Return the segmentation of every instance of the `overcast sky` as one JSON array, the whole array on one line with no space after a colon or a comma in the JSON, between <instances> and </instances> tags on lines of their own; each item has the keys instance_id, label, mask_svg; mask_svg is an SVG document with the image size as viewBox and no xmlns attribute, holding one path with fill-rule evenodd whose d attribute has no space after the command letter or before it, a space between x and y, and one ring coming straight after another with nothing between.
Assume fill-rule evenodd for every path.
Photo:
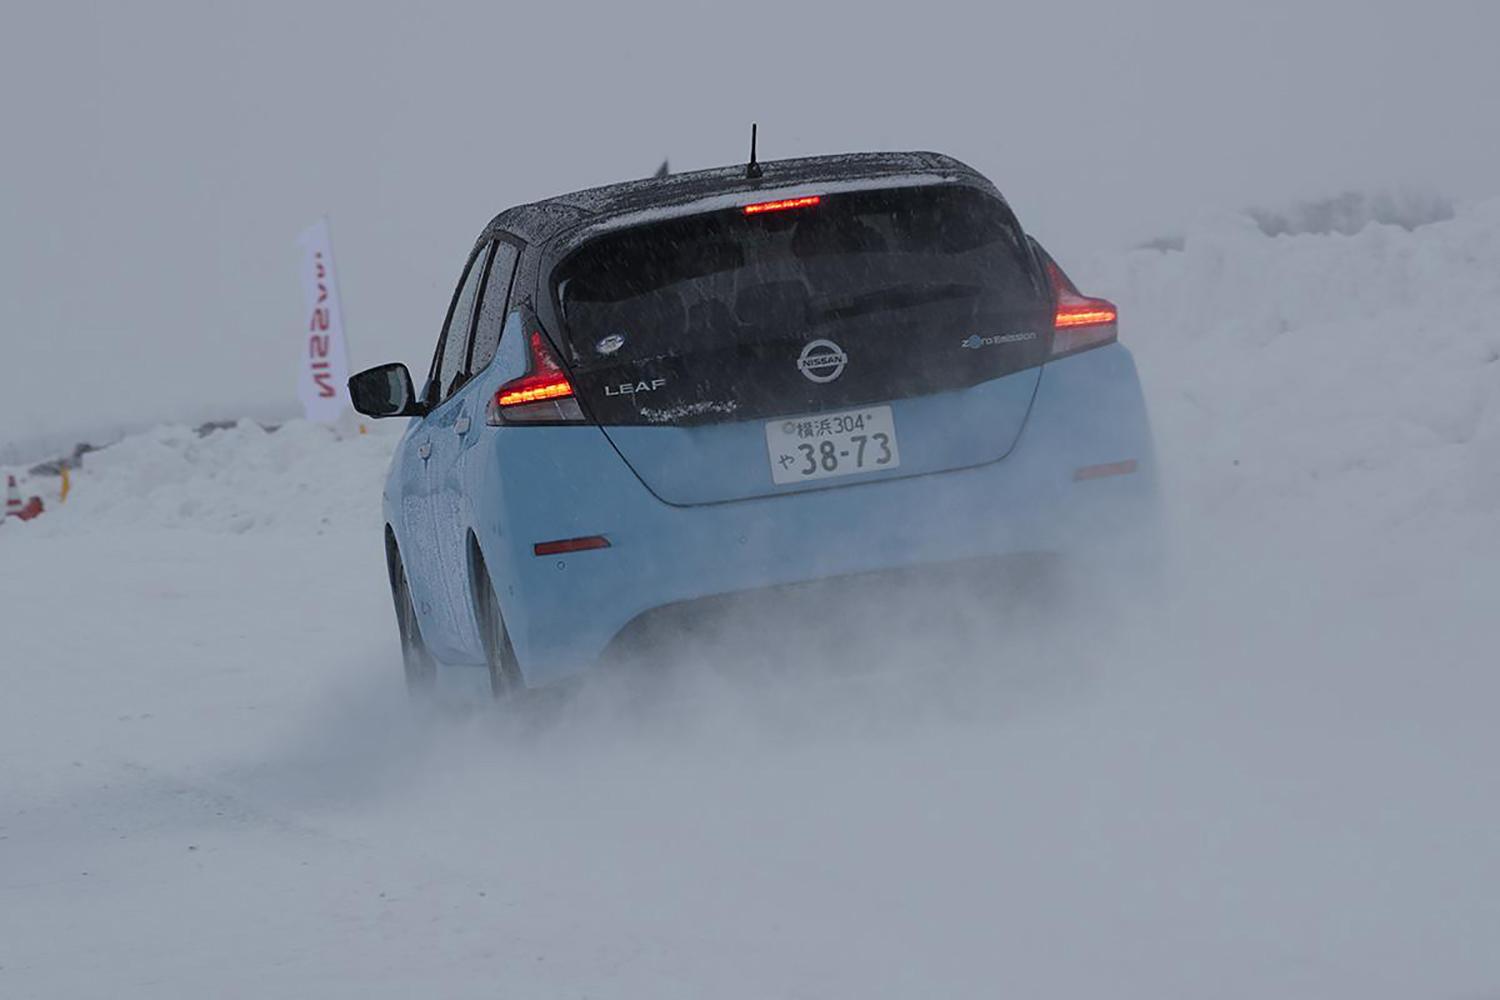
<instances>
[{"instance_id":1,"label":"overcast sky","mask_svg":"<svg viewBox=\"0 0 1500 1000\"><path fill-rule=\"evenodd\" d=\"M294 364L301 342L296 233L325 212L332 218L355 369L390 359L424 364L464 254L489 216L510 204L651 172L665 155L681 170L743 160L750 120L761 122L762 158L862 149L939 149L991 175L1027 225L1064 258L1172 232L1198 213L1342 192L1411 186L1464 199L1500 195L1499 4L1491 2L1151 2L843 4L562 3L330 4L266 3L5 3L0 67L0 446L151 421L295 413Z\"/></svg>"}]
</instances>

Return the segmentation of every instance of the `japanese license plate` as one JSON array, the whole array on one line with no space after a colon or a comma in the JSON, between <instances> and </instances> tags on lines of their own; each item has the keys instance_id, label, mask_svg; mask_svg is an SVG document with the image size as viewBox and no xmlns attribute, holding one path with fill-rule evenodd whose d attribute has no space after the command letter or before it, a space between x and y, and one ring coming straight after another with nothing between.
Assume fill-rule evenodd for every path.
<instances>
[{"instance_id":1,"label":"japanese license plate","mask_svg":"<svg viewBox=\"0 0 1500 1000\"><path fill-rule=\"evenodd\" d=\"M876 406L840 412L767 421L765 430L773 482L782 485L898 468L900 461L891 406Z\"/></svg>"}]
</instances>

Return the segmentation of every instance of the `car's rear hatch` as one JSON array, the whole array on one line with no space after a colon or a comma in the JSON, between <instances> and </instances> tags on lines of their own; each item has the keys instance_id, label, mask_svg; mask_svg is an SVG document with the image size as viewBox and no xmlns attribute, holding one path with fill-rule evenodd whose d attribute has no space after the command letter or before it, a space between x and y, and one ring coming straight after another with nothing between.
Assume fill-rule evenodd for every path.
<instances>
[{"instance_id":1,"label":"car's rear hatch","mask_svg":"<svg viewBox=\"0 0 1500 1000\"><path fill-rule=\"evenodd\" d=\"M997 460L1010 450L1023 426L1052 334L1052 303L1044 278L1007 206L989 192L959 183L823 194L723 208L601 233L571 252L553 270L549 284L579 397L626 461L656 496L675 505L709 503L965 467ZM888 465L850 464L866 444L836 436L831 459L839 471L798 479L794 470L831 456L800 454L796 434L803 420L856 410L846 430L867 438L892 429L900 459ZM816 418L808 441L824 452Z\"/></svg>"}]
</instances>

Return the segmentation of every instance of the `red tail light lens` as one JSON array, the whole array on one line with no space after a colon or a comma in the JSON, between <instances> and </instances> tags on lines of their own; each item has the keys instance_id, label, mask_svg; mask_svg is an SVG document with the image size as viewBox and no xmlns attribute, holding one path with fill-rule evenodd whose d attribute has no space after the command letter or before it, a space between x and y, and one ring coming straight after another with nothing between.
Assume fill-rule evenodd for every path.
<instances>
[{"instance_id":1,"label":"red tail light lens","mask_svg":"<svg viewBox=\"0 0 1500 1000\"><path fill-rule=\"evenodd\" d=\"M487 418L491 425L520 422L572 422L584 419L571 382L541 331L533 331L528 341L529 361L527 373L500 386L489 404Z\"/></svg>"},{"instance_id":2,"label":"red tail light lens","mask_svg":"<svg viewBox=\"0 0 1500 1000\"><path fill-rule=\"evenodd\" d=\"M1099 300L1092 300L1102 305L1090 303L1075 305L1059 306L1056 316L1055 325L1058 329L1100 325L1117 323L1117 312L1113 307Z\"/></svg>"},{"instance_id":3,"label":"red tail light lens","mask_svg":"<svg viewBox=\"0 0 1500 1000\"><path fill-rule=\"evenodd\" d=\"M812 207L818 205L821 200L820 196L810 196L751 204L744 206L743 211L745 215L755 215L765 213Z\"/></svg>"},{"instance_id":4,"label":"red tail light lens","mask_svg":"<svg viewBox=\"0 0 1500 1000\"><path fill-rule=\"evenodd\" d=\"M571 383L557 362L550 348L545 342L541 333L537 331L530 335L530 369L527 374L502 386L497 393L496 401L500 408L571 397L574 393Z\"/></svg>"},{"instance_id":5,"label":"red tail light lens","mask_svg":"<svg viewBox=\"0 0 1500 1000\"><path fill-rule=\"evenodd\" d=\"M1047 255L1045 262L1056 300L1055 329L1051 357L1057 358L1117 341L1118 314L1114 304L1105 299L1084 296L1056 263Z\"/></svg>"}]
</instances>

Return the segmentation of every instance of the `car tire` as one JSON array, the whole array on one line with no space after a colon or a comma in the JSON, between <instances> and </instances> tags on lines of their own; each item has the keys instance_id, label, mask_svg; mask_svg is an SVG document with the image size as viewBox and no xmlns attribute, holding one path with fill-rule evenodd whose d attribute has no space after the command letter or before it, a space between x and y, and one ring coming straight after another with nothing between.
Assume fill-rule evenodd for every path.
<instances>
[{"instance_id":1,"label":"car tire","mask_svg":"<svg viewBox=\"0 0 1500 1000\"><path fill-rule=\"evenodd\" d=\"M395 607L406 683L409 693L415 697L428 697L436 684L437 664L422 639L415 609L400 554L392 538L388 538L387 546L388 564L393 600Z\"/></svg>"},{"instance_id":2,"label":"car tire","mask_svg":"<svg viewBox=\"0 0 1500 1000\"><path fill-rule=\"evenodd\" d=\"M475 612L489 672L492 694L496 700L508 700L518 695L524 684L516 655L507 630L491 578L477 545L473 545L472 563Z\"/></svg>"}]
</instances>

